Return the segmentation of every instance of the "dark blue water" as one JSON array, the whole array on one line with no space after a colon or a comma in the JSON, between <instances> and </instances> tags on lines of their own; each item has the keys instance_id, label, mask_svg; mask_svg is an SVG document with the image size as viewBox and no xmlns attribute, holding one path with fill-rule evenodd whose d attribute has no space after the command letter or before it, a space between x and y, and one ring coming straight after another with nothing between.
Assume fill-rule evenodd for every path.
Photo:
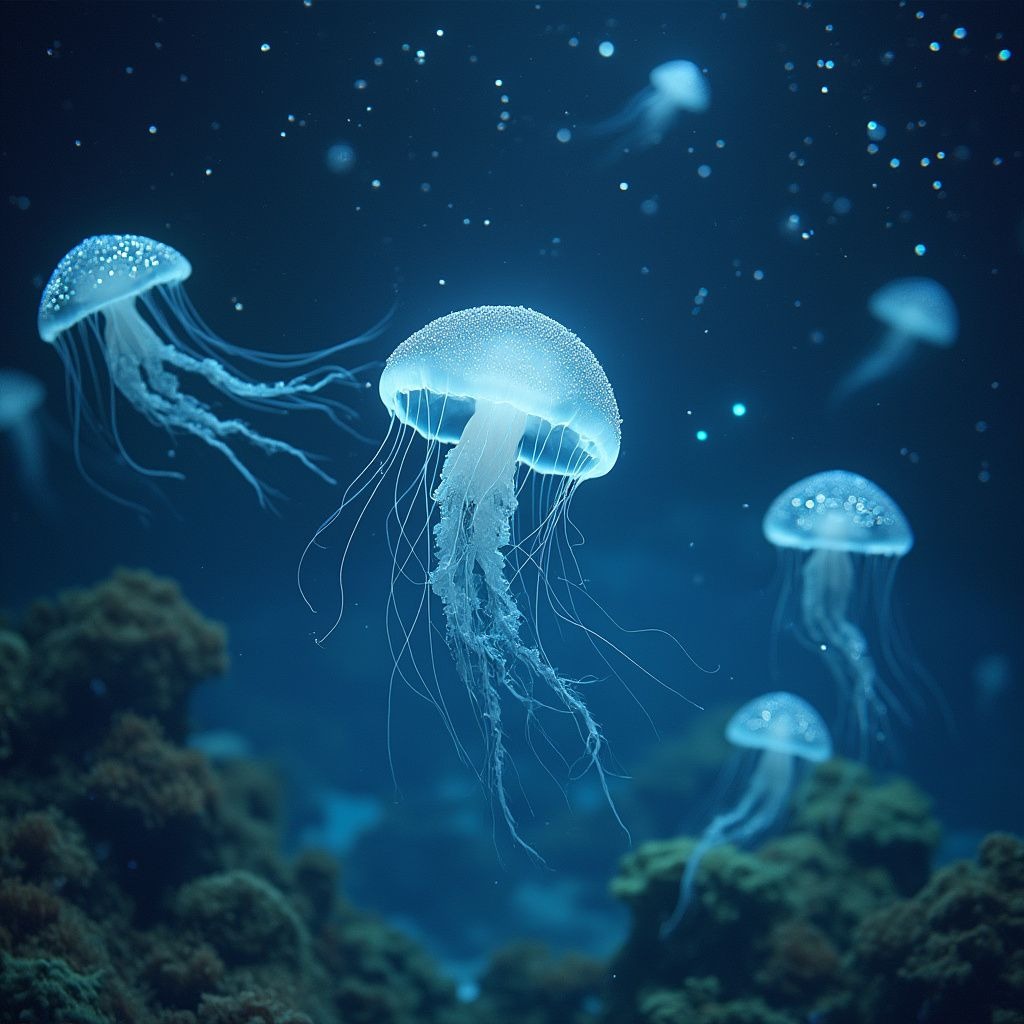
<instances>
[{"instance_id":1,"label":"dark blue water","mask_svg":"<svg viewBox=\"0 0 1024 1024\"><path fill-rule=\"evenodd\" d=\"M392 311L386 333L354 354L374 388L351 395L367 444L314 417L262 418L261 425L330 458L324 466L344 484L367 463L388 426L374 386L381 363L401 340L437 316L479 304L521 304L544 312L577 333L604 365L623 415L622 455L610 476L582 485L572 508L588 588L616 623L671 631L693 659L663 637L624 635L595 607L587 614L650 674L618 658L615 675L577 632L549 632L553 661L573 674L598 678L587 691L625 779L613 785L634 842L706 821L710 798L671 803L672 779L652 784L661 745L720 728L715 715L768 688L795 689L838 722L844 707L820 662L783 634L772 670L772 621L783 578L759 527L765 507L785 485L820 468L847 467L876 481L899 501L917 536L895 579L894 601L923 669L899 684L921 692L929 675L941 692L894 726L880 762L915 779L936 801L951 853L969 853L978 832L1021 828L1021 414L1024 241L1020 7L1013 3L924 5L546 4L8 5L3 16L3 364L34 372L47 384L48 460L57 513L43 516L16 487L5 461L1 601L14 611L37 595L103 578L115 565L144 566L177 579L193 603L230 627L231 673L199 695L196 726L236 732L254 754L277 762L289 783L292 844L321 825L326 793L368 800L383 820L349 852L346 882L355 899L409 924L454 963L471 963L504 938L528 934L607 953L622 919L603 889L628 841L588 776L572 785L570 766L511 735L521 778L514 795L523 826L556 875L517 853L432 707L400 685L388 696L392 662L383 627L391 562L382 531L387 502L372 507L361 524L346 577L347 615L324 648L311 639L335 618L336 564L351 525L340 527L309 567L321 615L311 616L295 587L297 557L341 493L283 461L254 458L254 468L289 497L270 515L217 453L186 437L173 445L126 409L122 434L139 460L188 474L153 496L110 458L103 483L143 496L152 513L145 522L86 486L72 461L61 361L35 335L38 296L59 256L89 234L134 231L172 244L193 262L188 294L211 327L233 342L272 351L304 351L357 335ZM882 332L866 301L885 281L914 274L938 278L956 299L962 329L953 349L922 348L902 369L835 408L828 396ZM643 89L653 65L685 57L707 69L711 108L679 115L658 146L626 154L589 131ZM472 747L475 725L438 637L439 680ZM335 174L326 154L338 142L352 146L354 166ZM979 688L978 663L996 656L1003 673ZM869 120L887 129L870 153Z\"/></svg>"}]
</instances>

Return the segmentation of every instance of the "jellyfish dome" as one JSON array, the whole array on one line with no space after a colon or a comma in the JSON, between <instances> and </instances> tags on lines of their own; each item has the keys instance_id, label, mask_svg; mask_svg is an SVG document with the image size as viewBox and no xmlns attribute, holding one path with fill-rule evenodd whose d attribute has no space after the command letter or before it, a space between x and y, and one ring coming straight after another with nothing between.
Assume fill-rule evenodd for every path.
<instances>
[{"instance_id":1,"label":"jellyfish dome","mask_svg":"<svg viewBox=\"0 0 1024 1024\"><path fill-rule=\"evenodd\" d=\"M456 312L433 321L400 345L387 361L379 386L381 400L389 411L429 440L457 443L477 409L488 403L506 406L526 419L516 459L537 472L562 474L579 480L602 476L611 470L618 456L621 438L619 413L614 394L602 367L578 337L550 318L527 308L510 306L483 306Z\"/></svg>"},{"instance_id":2,"label":"jellyfish dome","mask_svg":"<svg viewBox=\"0 0 1024 1024\"><path fill-rule=\"evenodd\" d=\"M651 70L649 77L651 86L662 96L680 110L703 112L708 108L710 100L710 90L700 68L689 60L673 60L658 65Z\"/></svg>"},{"instance_id":3,"label":"jellyfish dome","mask_svg":"<svg viewBox=\"0 0 1024 1024\"><path fill-rule=\"evenodd\" d=\"M796 695L785 691L776 691L761 696L750 701L734 713L727 726L726 738L736 746L762 750L772 750L800 757L812 762L821 762L832 757L832 744L829 731L818 711L807 702Z\"/></svg>"},{"instance_id":4,"label":"jellyfish dome","mask_svg":"<svg viewBox=\"0 0 1024 1024\"><path fill-rule=\"evenodd\" d=\"M22 423L33 414L45 399L45 388L39 379L23 371L13 368L0 369L0 431L6 431Z\"/></svg>"},{"instance_id":5,"label":"jellyfish dome","mask_svg":"<svg viewBox=\"0 0 1024 1024\"><path fill-rule=\"evenodd\" d=\"M807 477L790 486L772 502L763 520L763 532L768 541L778 547L809 551L824 549L862 554L898 557L906 554L913 547L913 534L909 524L896 502L880 487L860 475L842 470L832 470Z\"/></svg>"},{"instance_id":6,"label":"jellyfish dome","mask_svg":"<svg viewBox=\"0 0 1024 1024\"><path fill-rule=\"evenodd\" d=\"M146 476L182 478L180 471L143 468L128 452L121 433L117 411L118 395L151 424L175 434L189 434L221 453L255 490L261 504L269 504L268 491L233 447L240 440L268 455L285 454L328 482L334 482L305 451L279 439L262 434L238 417L221 418L187 383L197 379L238 404L254 411L285 412L316 409L347 430L355 413L324 391L334 385L361 386L352 372L326 361L337 352L375 336L380 327L354 339L318 351L290 354L261 352L231 344L214 334L201 320L182 287L192 270L189 260L169 244L135 234L108 234L87 238L61 259L44 289L36 319L41 340L54 346L65 365L72 413L76 459L84 475L92 481L82 462L79 441L82 421L98 427L128 466ZM266 384L233 366L233 360L270 369L281 376ZM100 368L105 368L111 386L100 385Z\"/></svg>"},{"instance_id":7,"label":"jellyfish dome","mask_svg":"<svg viewBox=\"0 0 1024 1024\"><path fill-rule=\"evenodd\" d=\"M593 769L614 812L605 777L603 732L584 700L581 682L563 675L550 662L540 635L537 603L546 597L560 626L578 626L596 645L597 634L580 623L575 612L575 595L554 596L571 560L564 552L555 554L570 502L582 482L604 476L613 468L620 450L620 416L614 393L598 360L576 335L549 317L520 306L481 306L447 314L417 331L395 349L381 375L378 394L391 416L389 434L377 459L351 484L341 508L318 530L303 558L350 501L364 494L368 505L388 472L396 474L395 503L386 523L394 563L387 611L396 674L436 706L451 734L456 737L432 647L423 659L415 658L413 624L432 620L427 601L437 599L443 608L446 641L483 733L484 765L480 771L515 843L534 853L519 833L507 786L506 714L510 705L532 736L541 716L554 711L557 722L575 724L566 732L583 740L580 767ZM412 621L403 620L395 593L396 582L423 579ZM520 510L520 493L531 478L542 481ZM422 461L410 454L419 437L427 442ZM552 558L560 568L547 576ZM581 578L575 594L587 589Z\"/></svg>"},{"instance_id":8,"label":"jellyfish dome","mask_svg":"<svg viewBox=\"0 0 1024 1024\"><path fill-rule=\"evenodd\" d=\"M956 306L948 290L941 283L926 277L909 277L895 280L878 289L869 299L869 309L877 319L911 338L944 347L954 344L959 330L959 319Z\"/></svg>"},{"instance_id":9,"label":"jellyfish dome","mask_svg":"<svg viewBox=\"0 0 1024 1024\"><path fill-rule=\"evenodd\" d=\"M828 728L818 711L805 700L790 692L773 691L754 698L733 714L726 727L726 738L737 747L755 752L756 757L741 798L734 806L714 817L693 847L680 880L679 896L674 911L660 928L661 938L668 938L682 921L691 903L699 865L709 851L725 843L748 844L782 822L801 767L826 760L832 756L832 739Z\"/></svg>"},{"instance_id":10,"label":"jellyfish dome","mask_svg":"<svg viewBox=\"0 0 1024 1024\"><path fill-rule=\"evenodd\" d=\"M865 758L870 744L887 738L889 710L903 711L891 690L883 682L870 652L864 625L854 619L853 596L872 589L859 586L862 580L882 583L865 606L876 632L883 632L883 650L896 650L888 619L893 567L914 545L912 528L894 499L876 484L856 473L835 469L807 477L786 488L770 505L763 519L763 536L781 551L790 553L797 559L801 630L804 639L821 653L845 696L855 709L860 757ZM889 565L889 576L881 575L871 566Z\"/></svg>"}]
</instances>

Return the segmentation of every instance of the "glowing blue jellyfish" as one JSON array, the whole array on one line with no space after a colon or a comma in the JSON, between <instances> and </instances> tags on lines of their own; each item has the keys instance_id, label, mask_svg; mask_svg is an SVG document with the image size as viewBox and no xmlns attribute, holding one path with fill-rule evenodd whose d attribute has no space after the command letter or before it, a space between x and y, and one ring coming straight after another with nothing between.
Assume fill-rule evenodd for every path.
<instances>
[{"instance_id":1,"label":"glowing blue jellyfish","mask_svg":"<svg viewBox=\"0 0 1024 1024\"><path fill-rule=\"evenodd\" d=\"M679 897L673 913L660 927L662 939L668 937L680 924L691 902L696 875L704 856L712 849L725 843L748 844L778 824L784 815L801 766L826 760L832 756L832 743L829 731L818 712L804 700L790 692L778 691L765 694L750 701L734 714L727 725L726 737L734 745L757 752L757 758L741 799L732 809L716 816L705 830L689 856L680 883Z\"/></svg>"},{"instance_id":2,"label":"glowing blue jellyfish","mask_svg":"<svg viewBox=\"0 0 1024 1024\"><path fill-rule=\"evenodd\" d=\"M381 465L375 461L348 490L342 508L361 494L371 498L390 469L396 472L395 505L388 523L394 557L391 588L400 576L418 582L442 603L447 641L460 677L468 689L484 735L486 779L514 840L533 853L519 834L506 789L505 701L515 701L531 729L539 711L550 708L574 721L584 745L581 766L595 769L610 803L602 761L604 735L581 696L580 683L559 673L550 663L538 638L536 620L517 603L516 586L533 601L553 593L546 570L572 497L580 483L610 472L620 448L620 418L613 390L595 356L576 336L552 319L523 307L485 306L452 313L429 324L402 343L388 359L379 384L380 397L392 418ZM550 500L532 531L519 524L520 467L550 484ZM416 664L404 678L435 703L451 731L451 722L432 674ZM410 650L410 625L401 621L392 633L396 663ZM428 441L422 460L409 455L416 434ZM554 606L560 621L578 623L570 604ZM414 482L400 484L402 467L416 462ZM538 574L536 587L524 588L523 579L530 570ZM318 531L306 553L341 512L341 507ZM446 444L440 476L435 475Z\"/></svg>"},{"instance_id":3,"label":"glowing blue jellyfish","mask_svg":"<svg viewBox=\"0 0 1024 1024\"><path fill-rule=\"evenodd\" d=\"M341 350L372 337L373 332L320 351L295 354L264 353L233 345L216 336L200 319L181 285L192 274L190 262L172 247L141 235L97 235L86 239L62 258L45 288L38 311L38 329L41 339L54 345L64 364L72 413L76 457L83 472L79 444L82 419L103 431L130 467L148 476L183 478L179 471L144 469L128 453L122 441L117 413L117 393L150 423L171 433L188 433L222 453L256 492L261 505L268 504L268 491L231 447L237 441L245 441L264 453L290 455L327 482L334 482L303 449L259 433L240 418L221 418L185 385L183 374L189 374L245 408L281 413L300 410L320 410L345 429L354 414L334 399L321 395L329 385L361 386L349 370L322 362ZM231 359L283 371L303 370L296 376L270 383L257 382L232 367ZM101 383L100 367L105 367L110 386Z\"/></svg>"},{"instance_id":4,"label":"glowing blue jellyfish","mask_svg":"<svg viewBox=\"0 0 1024 1024\"><path fill-rule=\"evenodd\" d=\"M700 67L688 60L672 60L656 66L650 73L648 86L630 100L619 113L592 128L594 134L619 136L623 149L647 148L660 143L666 132L682 112L704 112L710 104L710 89Z\"/></svg>"},{"instance_id":5,"label":"glowing blue jellyfish","mask_svg":"<svg viewBox=\"0 0 1024 1024\"><path fill-rule=\"evenodd\" d=\"M51 504L48 492L46 474L46 458L39 413L45 398L45 388L39 379L18 369L0 369L0 433L6 434L10 442L19 479L26 492L37 505L49 508Z\"/></svg>"},{"instance_id":6,"label":"glowing blue jellyfish","mask_svg":"<svg viewBox=\"0 0 1024 1024\"><path fill-rule=\"evenodd\" d=\"M779 549L794 552L800 560L798 585L803 637L821 651L832 674L854 706L862 759L871 740L885 740L887 711L900 709L891 690L881 682L862 627L853 621L851 606L860 589L857 582L880 561L889 565L880 596L881 607L871 608L883 637L891 626L889 600L893 572L899 559L912 549L913 531L895 501L878 486L860 475L840 470L818 473L789 486L770 506L762 522L765 538Z\"/></svg>"},{"instance_id":7,"label":"glowing blue jellyfish","mask_svg":"<svg viewBox=\"0 0 1024 1024\"><path fill-rule=\"evenodd\" d=\"M869 308L873 316L887 326L887 330L876 350L851 371L838 387L835 398L840 401L898 369L908 360L919 342L939 347L948 347L954 344L959 330L959 319L955 303L945 287L932 279L924 277L911 277L892 281L876 291L869 300Z\"/></svg>"}]
</instances>

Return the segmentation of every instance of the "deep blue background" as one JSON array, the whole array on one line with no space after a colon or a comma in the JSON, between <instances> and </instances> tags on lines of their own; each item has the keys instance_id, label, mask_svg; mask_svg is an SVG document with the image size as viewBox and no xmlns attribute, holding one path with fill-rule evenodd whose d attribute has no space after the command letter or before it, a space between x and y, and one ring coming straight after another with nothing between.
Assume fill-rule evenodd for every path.
<instances>
[{"instance_id":1,"label":"deep blue background","mask_svg":"<svg viewBox=\"0 0 1024 1024\"><path fill-rule=\"evenodd\" d=\"M420 928L453 961L473 962L503 935L534 934L599 949L615 942L615 913L602 891L626 840L585 787L573 787L574 816L518 738L518 760L537 818L525 825L555 871L539 870L492 836L488 805L429 707L398 690L391 710L398 797L386 758L388 653L382 627L388 568L381 507L368 515L346 583L353 604L327 649L310 642L322 622L303 607L293 580L298 554L339 493L286 464L253 462L291 497L272 517L215 453L184 439L174 463L188 472L146 526L81 483L67 449L61 364L34 334L39 291L62 253L90 233L141 232L174 245L194 264L188 294L210 324L230 340L262 349L303 350L357 334L395 307L387 333L358 356L375 362L431 318L475 304L525 304L575 330L604 363L624 416L622 457L611 476L583 486L572 511L587 540L580 557L594 593L623 624L668 628L712 674L700 673L666 641L627 640L638 660L697 703L727 707L776 685L801 691L834 719L838 704L821 666L782 637L779 676L769 673L770 631L779 582L774 553L760 536L762 510L784 485L819 468L847 467L873 478L900 502L918 537L896 580L896 599L920 657L940 684L958 727L951 734L933 707L899 732L888 762L929 791L952 838L997 827L1021 830L1021 341L1024 336L1021 71L1024 54L1020 4L313 4L269 5L147 4L5 5L2 36L3 363L36 372L50 388L51 469L62 512L48 521L4 483L1 599L14 611L35 595L101 578L116 564L143 565L178 578L190 599L231 628L231 677L206 689L195 707L199 725L232 729L281 766L290 783L290 842L315 820L324 787L381 799L389 822L352 855L347 880L356 897ZM649 781L675 739L720 726L637 673L622 675L659 730L614 678L590 689L622 768L639 779L618 787L636 838L702 822L707 796L676 806ZM913 273L937 277L953 292L963 323L956 348L918 352L911 364L837 411L828 406L830 389L881 333L865 302L884 281ZM713 99L707 114L683 115L659 147L624 156L586 132L643 88L651 66L681 56L706 66ZM325 455L342 482L357 474L374 450L310 418L259 423ZM980 657L1009 658L1009 686L984 710L971 676ZM160 465L166 443L126 412L123 426L134 453ZM340 534L314 564L312 587L330 603ZM584 643L567 637L556 658L570 672L601 671ZM366 434L383 437L387 419L372 390L354 397ZM324 153L341 140L358 153L350 175L331 174ZM877 155L867 153L869 119L889 129ZM702 741L689 739L672 766L681 773ZM782 229L792 213L814 234L805 240ZM703 788L718 755L691 769ZM455 695L461 685L445 662L441 682ZM849 214L832 213L837 196L851 200ZM599 41L615 42L613 58L598 56Z\"/></svg>"}]
</instances>

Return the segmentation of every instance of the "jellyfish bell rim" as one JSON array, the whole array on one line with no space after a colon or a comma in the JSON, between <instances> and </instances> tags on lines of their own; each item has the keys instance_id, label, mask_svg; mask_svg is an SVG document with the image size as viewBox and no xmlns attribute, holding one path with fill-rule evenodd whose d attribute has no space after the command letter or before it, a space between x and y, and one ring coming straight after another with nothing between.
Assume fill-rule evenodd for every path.
<instances>
[{"instance_id":1,"label":"jellyfish bell rim","mask_svg":"<svg viewBox=\"0 0 1024 1024\"><path fill-rule=\"evenodd\" d=\"M924 276L912 276L892 280L878 288L869 298L869 310L874 317L889 326L905 332L914 338L941 347L949 347L955 343L959 330L959 316L955 302L947 288L935 279Z\"/></svg>"},{"instance_id":2,"label":"jellyfish bell rim","mask_svg":"<svg viewBox=\"0 0 1024 1024\"><path fill-rule=\"evenodd\" d=\"M524 306L475 306L437 318L402 342L387 360L378 388L382 403L392 415L430 441L456 444L478 401L510 406L526 416L527 427L516 459L538 473L567 476L577 480L601 477L611 470L619 455L621 433L617 402L603 369L591 350L579 338L553 319ZM541 386L542 364L549 368L568 357L576 374L567 373L563 364L557 371L566 374L562 389ZM479 337L475 321L498 320L498 326L489 337ZM462 360L454 349L463 344Z\"/></svg>"},{"instance_id":3,"label":"jellyfish bell rim","mask_svg":"<svg viewBox=\"0 0 1024 1024\"><path fill-rule=\"evenodd\" d=\"M845 470L827 470L807 476L786 487L770 504L762 520L762 535L775 547L808 552L823 550L873 556L901 558L913 548L914 538L912 529L900 507L888 493L863 475ZM844 483L843 492L860 492L885 509L891 522L884 524L885 529L859 524L848 510L825 510L824 515L831 513L828 533L816 528L816 520L805 513L812 512L817 520L823 516L816 497L828 489L835 491L839 482ZM814 509L806 509L802 502L814 494L816 502ZM827 498L835 501L834 493Z\"/></svg>"},{"instance_id":4,"label":"jellyfish bell rim","mask_svg":"<svg viewBox=\"0 0 1024 1024\"><path fill-rule=\"evenodd\" d=\"M90 235L66 253L52 272L41 296L37 317L37 328L41 340L52 344L65 331L112 303L139 295L157 286L180 283L191 275L192 267L188 259L172 246L144 235L132 234ZM87 282L79 280L85 273L94 275Z\"/></svg>"},{"instance_id":5,"label":"jellyfish bell rim","mask_svg":"<svg viewBox=\"0 0 1024 1024\"><path fill-rule=\"evenodd\" d=\"M793 755L815 763L820 763L831 758L833 753L831 736L824 720L815 708L802 698L787 691L773 691L755 697L740 707L730 718L726 728L726 738L735 745L755 750L770 751ZM780 706L789 718L797 721L798 729L791 729L781 737L771 730L770 716L780 714ZM762 727L752 728L751 723L762 723ZM763 716L766 709L769 713L769 720Z\"/></svg>"}]
</instances>

